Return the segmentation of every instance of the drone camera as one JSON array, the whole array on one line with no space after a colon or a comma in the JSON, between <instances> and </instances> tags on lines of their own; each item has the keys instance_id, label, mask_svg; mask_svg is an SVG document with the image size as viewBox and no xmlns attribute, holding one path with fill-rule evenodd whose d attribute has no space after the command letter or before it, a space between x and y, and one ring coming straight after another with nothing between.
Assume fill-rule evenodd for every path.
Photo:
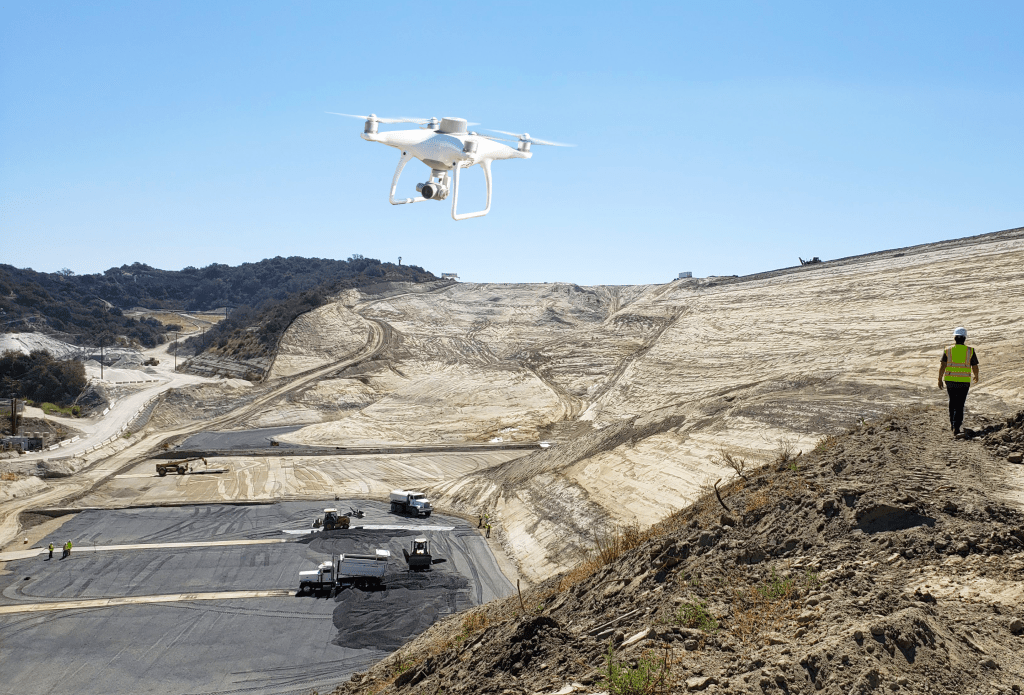
<instances>
[{"instance_id":1,"label":"drone camera","mask_svg":"<svg viewBox=\"0 0 1024 695\"><path fill-rule=\"evenodd\" d=\"M447 187L437 182L430 182L423 184L417 184L416 189L425 198L429 200L442 200L446 198L449 192Z\"/></svg>"}]
</instances>

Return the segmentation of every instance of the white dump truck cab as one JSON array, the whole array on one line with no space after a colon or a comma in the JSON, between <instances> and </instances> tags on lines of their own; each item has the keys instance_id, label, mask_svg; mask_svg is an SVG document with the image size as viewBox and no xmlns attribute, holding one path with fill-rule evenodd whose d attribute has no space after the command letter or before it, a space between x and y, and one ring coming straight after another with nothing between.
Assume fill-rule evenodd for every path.
<instances>
[{"instance_id":1,"label":"white dump truck cab","mask_svg":"<svg viewBox=\"0 0 1024 695\"><path fill-rule=\"evenodd\" d=\"M433 510L430 501L424 493L404 490L395 490L390 493L391 512L417 516L429 517Z\"/></svg>"},{"instance_id":2,"label":"white dump truck cab","mask_svg":"<svg viewBox=\"0 0 1024 695\"><path fill-rule=\"evenodd\" d=\"M336 575L333 561L326 561L319 564L318 569L299 572L300 585L299 590L301 592L317 590L328 588L333 588L336 582Z\"/></svg>"}]
</instances>

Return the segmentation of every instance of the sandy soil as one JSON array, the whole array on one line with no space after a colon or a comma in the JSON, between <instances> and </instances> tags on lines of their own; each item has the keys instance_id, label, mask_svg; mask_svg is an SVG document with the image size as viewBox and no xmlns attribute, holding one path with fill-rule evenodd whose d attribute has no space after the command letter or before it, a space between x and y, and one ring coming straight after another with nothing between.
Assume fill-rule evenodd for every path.
<instances>
[{"instance_id":1,"label":"sandy soil","mask_svg":"<svg viewBox=\"0 0 1024 695\"><path fill-rule=\"evenodd\" d=\"M282 338L268 376L271 379L290 376L338 361L358 351L369 339L371 330L367 321L339 303L332 303L299 316L292 324Z\"/></svg>"},{"instance_id":2,"label":"sandy soil","mask_svg":"<svg viewBox=\"0 0 1024 695\"><path fill-rule=\"evenodd\" d=\"M297 443L361 443L553 438L563 445L640 415L681 419L670 426L650 428L610 445L599 438L553 476L544 463L554 454L539 454L518 461L533 473L523 478L514 466L433 485L432 492L452 508L498 510L508 534L507 544L534 581L574 563L593 524L651 523L693 501L709 483L735 475L723 462L725 454L755 467L781 448L809 451L820 438L900 405L942 403L946 396L934 386L939 356L955 325L966 325L981 360L982 383L971 390L970 408L1006 413L1024 397L1018 356L1024 341L1012 327L1024 318L1024 238L1006 234L839 262L756 279L685 280L651 287L461 284L435 290L380 298L349 291L341 301L355 312L391 327L392 339L370 368L295 396L286 407L295 424L317 422L284 438ZM284 424L281 417L263 416L257 424Z\"/></svg>"},{"instance_id":3,"label":"sandy soil","mask_svg":"<svg viewBox=\"0 0 1024 695\"><path fill-rule=\"evenodd\" d=\"M463 477L476 471L484 470L522 455L523 451L495 451L477 453L439 454L357 455L331 457L292 457L282 456L209 458L209 468L228 468L228 473L160 477L155 472L155 460L146 460L113 477L109 483L80 499L78 505L88 507L115 507L175 503L291 499L328 499L334 496L384 499L393 489L407 489L435 482Z\"/></svg>"}]
</instances>

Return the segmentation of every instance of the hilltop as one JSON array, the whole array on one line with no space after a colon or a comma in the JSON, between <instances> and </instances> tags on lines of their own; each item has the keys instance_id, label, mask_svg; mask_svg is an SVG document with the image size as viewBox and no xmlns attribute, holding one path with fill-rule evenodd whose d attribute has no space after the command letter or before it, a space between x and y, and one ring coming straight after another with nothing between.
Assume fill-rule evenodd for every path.
<instances>
[{"instance_id":1,"label":"hilltop","mask_svg":"<svg viewBox=\"0 0 1024 695\"><path fill-rule=\"evenodd\" d=\"M227 307L245 307L270 310L272 305L286 304L301 293L318 289L323 292L335 291L334 284L348 280L347 286L359 286L390 280L420 282L437 278L417 266L399 266L356 255L346 260L293 257L280 257L233 266L215 263L200 269L190 266L178 271L162 270L140 263L111 268L101 273L78 275L68 268L56 273L46 273L0 264L0 312L4 332L34 330L66 335L82 345L112 344L119 336L146 347L152 347L164 341L167 327L152 317L136 318L124 314L134 308L203 311Z\"/></svg>"}]
</instances>

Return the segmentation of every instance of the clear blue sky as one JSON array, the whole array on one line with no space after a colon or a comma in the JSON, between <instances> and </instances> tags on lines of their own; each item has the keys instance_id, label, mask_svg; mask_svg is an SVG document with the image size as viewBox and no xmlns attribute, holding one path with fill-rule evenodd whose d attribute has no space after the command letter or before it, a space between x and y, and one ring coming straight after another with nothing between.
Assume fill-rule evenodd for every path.
<instances>
[{"instance_id":1,"label":"clear blue sky","mask_svg":"<svg viewBox=\"0 0 1024 695\"><path fill-rule=\"evenodd\" d=\"M797 256L830 258L1024 225L1024 41L1024 3L862 2L479 3L443 2L3 2L0 10L0 262L40 270L90 272L137 261L168 269L294 255L345 258L354 253L459 273L464 280L510 282L555 281L602 284L665 282L686 269L699 276L746 273L796 264ZM386 199L398 152L360 139L362 122L324 114L329 111L399 116L460 116L494 128L579 144L573 149L536 147L533 160L496 162L493 211L486 218L454 223L448 202L392 207ZM483 202L482 172L473 168L467 203ZM407 195L428 170L416 161L401 181Z\"/></svg>"}]
</instances>

